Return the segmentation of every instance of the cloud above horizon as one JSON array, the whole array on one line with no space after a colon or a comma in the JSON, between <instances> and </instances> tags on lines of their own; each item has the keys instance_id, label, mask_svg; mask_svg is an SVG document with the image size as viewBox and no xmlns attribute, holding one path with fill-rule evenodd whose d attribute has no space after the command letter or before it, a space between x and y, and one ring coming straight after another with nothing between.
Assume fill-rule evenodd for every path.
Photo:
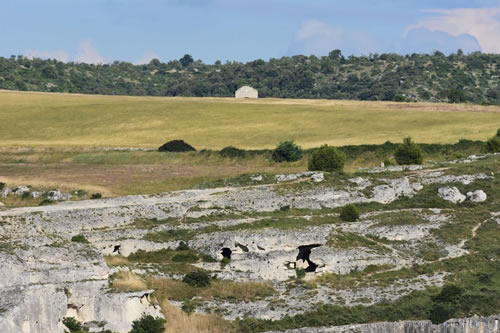
<instances>
[{"instance_id":1,"label":"cloud above horizon","mask_svg":"<svg viewBox=\"0 0 500 333\"><path fill-rule=\"evenodd\" d=\"M82 40L79 44L75 58L74 57L75 62L93 64L99 64L106 63L104 59L100 54L99 50L94 46L90 40Z\"/></svg>"},{"instance_id":2,"label":"cloud above horizon","mask_svg":"<svg viewBox=\"0 0 500 333\"><path fill-rule=\"evenodd\" d=\"M321 55L327 55L332 50L340 47L344 31L342 28L333 26L317 20L308 20L301 25L296 32L295 37L290 47L289 52L290 54Z\"/></svg>"},{"instance_id":3,"label":"cloud above horizon","mask_svg":"<svg viewBox=\"0 0 500 333\"><path fill-rule=\"evenodd\" d=\"M423 18L415 24L408 26L404 33L405 38L412 30L421 29L426 29L430 31L438 31L445 32L455 37L463 35L469 35L474 37L477 41L482 51L486 53L500 53L500 8L461 8L457 9L442 9L424 10L425 13L435 14L431 17Z\"/></svg>"}]
</instances>

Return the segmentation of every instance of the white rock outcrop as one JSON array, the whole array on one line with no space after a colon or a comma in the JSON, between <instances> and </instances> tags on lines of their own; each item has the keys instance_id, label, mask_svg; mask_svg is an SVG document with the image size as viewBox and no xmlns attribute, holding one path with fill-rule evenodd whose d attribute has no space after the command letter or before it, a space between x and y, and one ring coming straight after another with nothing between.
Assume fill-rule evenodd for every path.
<instances>
[{"instance_id":1,"label":"white rock outcrop","mask_svg":"<svg viewBox=\"0 0 500 333\"><path fill-rule=\"evenodd\" d=\"M455 204L464 202L466 200L466 196L461 193L457 187L451 187L445 186L447 187L440 187L438 190L438 195L443 199L451 202Z\"/></svg>"},{"instance_id":2,"label":"white rock outcrop","mask_svg":"<svg viewBox=\"0 0 500 333\"><path fill-rule=\"evenodd\" d=\"M471 192L467 192L467 194L466 194L469 199L470 200L474 202L483 202L487 200L487 195L484 191L480 190L478 190Z\"/></svg>"}]
</instances>

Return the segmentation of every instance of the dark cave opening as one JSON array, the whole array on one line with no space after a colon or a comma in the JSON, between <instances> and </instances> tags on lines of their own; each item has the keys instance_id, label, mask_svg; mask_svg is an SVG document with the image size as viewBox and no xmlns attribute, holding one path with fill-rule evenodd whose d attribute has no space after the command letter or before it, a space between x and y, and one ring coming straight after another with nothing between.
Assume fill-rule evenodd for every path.
<instances>
[{"instance_id":1,"label":"dark cave opening","mask_svg":"<svg viewBox=\"0 0 500 333\"><path fill-rule=\"evenodd\" d=\"M298 248L299 252L297 256L296 261L301 260L308 263L308 265L305 269L305 272L315 272L318 266L318 265L310 260L311 249L321 246L321 244L309 244L311 245L307 245L299 246Z\"/></svg>"},{"instance_id":2,"label":"dark cave opening","mask_svg":"<svg viewBox=\"0 0 500 333\"><path fill-rule=\"evenodd\" d=\"M228 248L222 248L222 249L221 253L224 258L231 259L232 250Z\"/></svg>"}]
</instances>

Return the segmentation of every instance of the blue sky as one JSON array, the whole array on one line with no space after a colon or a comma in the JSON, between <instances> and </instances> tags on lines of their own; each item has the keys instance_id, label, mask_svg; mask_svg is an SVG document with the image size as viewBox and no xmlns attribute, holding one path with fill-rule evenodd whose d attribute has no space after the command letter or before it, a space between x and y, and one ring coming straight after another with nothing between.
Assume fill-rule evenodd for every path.
<instances>
[{"instance_id":1,"label":"blue sky","mask_svg":"<svg viewBox=\"0 0 500 333\"><path fill-rule=\"evenodd\" d=\"M391 52L404 53L442 51L447 54L460 48L465 52L479 51L500 54L500 0L386 0L352 0L346 1L322 0L67 0L0 0L0 56L20 55L92 63L120 60L143 64L154 57L166 61L179 58L188 53L209 64L217 60L244 61L275 58L297 54L326 55L331 49L341 49L345 55Z\"/></svg>"}]
</instances>

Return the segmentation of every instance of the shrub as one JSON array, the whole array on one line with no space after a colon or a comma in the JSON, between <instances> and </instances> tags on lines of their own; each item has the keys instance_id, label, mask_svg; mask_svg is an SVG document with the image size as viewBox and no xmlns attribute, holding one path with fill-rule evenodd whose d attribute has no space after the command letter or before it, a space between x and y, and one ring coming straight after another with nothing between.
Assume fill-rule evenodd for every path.
<instances>
[{"instance_id":1,"label":"shrub","mask_svg":"<svg viewBox=\"0 0 500 333\"><path fill-rule=\"evenodd\" d=\"M272 159L276 162L291 162L300 160L303 156L303 152L301 148L294 143L292 139L289 141L284 141L280 142L278 146L273 150L272 155Z\"/></svg>"},{"instance_id":2,"label":"shrub","mask_svg":"<svg viewBox=\"0 0 500 333\"><path fill-rule=\"evenodd\" d=\"M182 281L187 284L194 287L208 287L210 284L210 278L209 274L204 271L193 271L195 272L190 272L185 275Z\"/></svg>"},{"instance_id":3,"label":"shrub","mask_svg":"<svg viewBox=\"0 0 500 333\"><path fill-rule=\"evenodd\" d=\"M412 141L411 137L407 137L403 139L403 144L400 144L396 150L394 156L398 164L402 165L417 164L422 164L423 160L422 151L420 147Z\"/></svg>"},{"instance_id":4,"label":"shrub","mask_svg":"<svg viewBox=\"0 0 500 333\"><path fill-rule=\"evenodd\" d=\"M486 148L487 152L491 153L500 152L500 137L498 136L492 136L486 143Z\"/></svg>"},{"instance_id":5,"label":"shrub","mask_svg":"<svg viewBox=\"0 0 500 333\"><path fill-rule=\"evenodd\" d=\"M87 243L89 243L89 242L84 235L80 234L73 236L71 239L72 242Z\"/></svg>"},{"instance_id":6,"label":"shrub","mask_svg":"<svg viewBox=\"0 0 500 333\"><path fill-rule=\"evenodd\" d=\"M6 185L5 183L1 182L0 183L0 190L3 190Z\"/></svg>"},{"instance_id":7,"label":"shrub","mask_svg":"<svg viewBox=\"0 0 500 333\"><path fill-rule=\"evenodd\" d=\"M186 251L190 249L186 242L182 241L181 241L178 246L177 245L176 251Z\"/></svg>"},{"instance_id":8,"label":"shrub","mask_svg":"<svg viewBox=\"0 0 500 333\"><path fill-rule=\"evenodd\" d=\"M159 153L160 152L182 152L197 151L194 147L187 143L182 140L173 140L164 144L158 148Z\"/></svg>"},{"instance_id":9,"label":"shrub","mask_svg":"<svg viewBox=\"0 0 500 333\"><path fill-rule=\"evenodd\" d=\"M458 312L462 307L464 303L463 290L455 285L445 285L441 291L438 295L432 297L433 304L429 315L429 319L435 324L439 324L444 322L451 318L455 317Z\"/></svg>"},{"instance_id":10,"label":"shrub","mask_svg":"<svg viewBox=\"0 0 500 333\"><path fill-rule=\"evenodd\" d=\"M500 127L497 131L496 136L499 137L500 137Z\"/></svg>"},{"instance_id":11,"label":"shrub","mask_svg":"<svg viewBox=\"0 0 500 333\"><path fill-rule=\"evenodd\" d=\"M167 321L163 318L157 317L156 318L151 315L148 315L144 313L141 318L133 321L132 326L132 330L128 333L163 333L165 330L165 325Z\"/></svg>"},{"instance_id":12,"label":"shrub","mask_svg":"<svg viewBox=\"0 0 500 333\"><path fill-rule=\"evenodd\" d=\"M193 313L195 311L196 307L196 303L193 301L189 299L187 299L183 302L182 309L185 312L189 315Z\"/></svg>"},{"instance_id":13,"label":"shrub","mask_svg":"<svg viewBox=\"0 0 500 333\"><path fill-rule=\"evenodd\" d=\"M172 257L172 261L177 262L188 263L192 263L197 262L199 258L198 257L195 253L187 251L183 251L176 254Z\"/></svg>"},{"instance_id":14,"label":"shrub","mask_svg":"<svg viewBox=\"0 0 500 333\"><path fill-rule=\"evenodd\" d=\"M325 171L329 172L336 171L342 171L344 167L345 159L346 159L345 154L339 151L335 147L324 145L313 152L308 166L309 170L314 171Z\"/></svg>"},{"instance_id":15,"label":"shrub","mask_svg":"<svg viewBox=\"0 0 500 333\"><path fill-rule=\"evenodd\" d=\"M71 333L76 333L88 331L88 329L84 328L79 321L78 321L73 317L64 317L62 321L65 326L69 329Z\"/></svg>"},{"instance_id":16,"label":"shrub","mask_svg":"<svg viewBox=\"0 0 500 333\"><path fill-rule=\"evenodd\" d=\"M343 207L342 208L341 212L340 217L343 221L352 222L353 222L359 219L359 211L357 207L352 204L348 204Z\"/></svg>"},{"instance_id":17,"label":"shrub","mask_svg":"<svg viewBox=\"0 0 500 333\"><path fill-rule=\"evenodd\" d=\"M296 269L296 275L298 279L301 279L305 277L306 273L304 269Z\"/></svg>"},{"instance_id":18,"label":"shrub","mask_svg":"<svg viewBox=\"0 0 500 333\"><path fill-rule=\"evenodd\" d=\"M385 158L383 162L385 167L389 166L393 166L394 164L394 163L391 159L387 158Z\"/></svg>"},{"instance_id":19,"label":"shrub","mask_svg":"<svg viewBox=\"0 0 500 333\"><path fill-rule=\"evenodd\" d=\"M246 156L246 151L232 146L229 146L224 148L220 151L220 155L224 157L233 158L242 158Z\"/></svg>"},{"instance_id":20,"label":"shrub","mask_svg":"<svg viewBox=\"0 0 500 333\"><path fill-rule=\"evenodd\" d=\"M90 198L91 199L100 199L102 198L102 194L100 193L93 193Z\"/></svg>"}]
</instances>

